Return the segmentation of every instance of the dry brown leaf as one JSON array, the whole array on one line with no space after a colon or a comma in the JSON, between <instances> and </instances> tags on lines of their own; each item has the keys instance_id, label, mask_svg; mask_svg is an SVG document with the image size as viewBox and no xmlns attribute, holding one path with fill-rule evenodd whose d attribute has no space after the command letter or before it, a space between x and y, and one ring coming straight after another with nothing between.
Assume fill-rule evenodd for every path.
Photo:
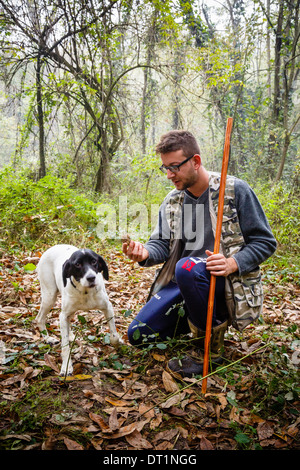
<instances>
[{"instance_id":1,"label":"dry brown leaf","mask_svg":"<svg viewBox=\"0 0 300 470\"><path fill-rule=\"evenodd\" d=\"M201 408L205 410L207 409L206 404L203 402L198 400L194 402L196 404Z\"/></svg>"},{"instance_id":2,"label":"dry brown leaf","mask_svg":"<svg viewBox=\"0 0 300 470\"><path fill-rule=\"evenodd\" d=\"M238 410L237 408L233 406L230 413L230 417L229 415L231 421L235 421L239 423L240 423L240 419Z\"/></svg>"},{"instance_id":3,"label":"dry brown leaf","mask_svg":"<svg viewBox=\"0 0 300 470\"><path fill-rule=\"evenodd\" d=\"M164 370L162 376L162 378L165 390L172 393L177 392L179 389L178 385L174 379L171 375L171 374Z\"/></svg>"},{"instance_id":4,"label":"dry brown leaf","mask_svg":"<svg viewBox=\"0 0 300 470\"><path fill-rule=\"evenodd\" d=\"M155 450L169 450L173 449L174 445L172 442L164 441L162 442L155 447Z\"/></svg>"},{"instance_id":5,"label":"dry brown leaf","mask_svg":"<svg viewBox=\"0 0 300 470\"><path fill-rule=\"evenodd\" d=\"M181 392L183 393L177 393L176 395L172 396L163 403L161 405L162 408L169 408L179 403L183 400L185 396L185 392Z\"/></svg>"},{"instance_id":6,"label":"dry brown leaf","mask_svg":"<svg viewBox=\"0 0 300 470\"><path fill-rule=\"evenodd\" d=\"M51 436L45 440L42 445L42 450L53 450L56 443L57 443L57 439L56 439L52 436Z\"/></svg>"},{"instance_id":7,"label":"dry brown leaf","mask_svg":"<svg viewBox=\"0 0 300 470\"><path fill-rule=\"evenodd\" d=\"M205 437L203 437L205 436L201 437L200 442L200 449L203 450L213 450L214 448L210 441Z\"/></svg>"},{"instance_id":8,"label":"dry brown leaf","mask_svg":"<svg viewBox=\"0 0 300 470\"><path fill-rule=\"evenodd\" d=\"M152 355L155 360L159 362L164 362L165 358L166 357L162 355L157 353L153 353Z\"/></svg>"},{"instance_id":9,"label":"dry brown leaf","mask_svg":"<svg viewBox=\"0 0 300 470\"><path fill-rule=\"evenodd\" d=\"M273 427L266 421L259 423L257 427L257 433L260 441L270 438L273 435L274 431Z\"/></svg>"},{"instance_id":10,"label":"dry brown leaf","mask_svg":"<svg viewBox=\"0 0 300 470\"><path fill-rule=\"evenodd\" d=\"M107 439L116 439L121 437L126 436L134 432L135 431L140 431L142 430L144 426L149 420L143 420L145 421L135 422L129 425L122 427L115 433L111 434L108 434L104 437Z\"/></svg>"},{"instance_id":11,"label":"dry brown leaf","mask_svg":"<svg viewBox=\"0 0 300 470\"><path fill-rule=\"evenodd\" d=\"M161 423L163 419L163 414L161 413L154 417L150 422L150 429L157 429Z\"/></svg>"},{"instance_id":12,"label":"dry brown leaf","mask_svg":"<svg viewBox=\"0 0 300 470\"><path fill-rule=\"evenodd\" d=\"M44 354L44 358L46 365L56 372L59 373L60 371L59 367L57 365L54 357L48 354Z\"/></svg>"},{"instance_id":13,"label":"dry brown leaf","mask_svg":"<svg viewBox=\"0 0 300 470\"><path fill-rule=\"evenodd\" d=\"M90 390L88 389L84 389L83 392L84 396L92 400L99 401L97 402L104 403L105 399L99 395L94 393Z\"/></svg>"},{"instance_id":14,"label":"dry brown leaf","mask_svg":"<svg viewBox=\"0 0 300 470\"><path fill-rule=\"evenodd\" d=\"M110 415L109 420L109 426L111 430L112 431L116 431L120 426L117 416L117 410L115 407Z\"/></svg>"},{"instance_id":15,"label":"dry brown leaf","mask_svg":"<svg viewBox=\"0 0 300 470\"><path fill-rule=\"evenodd\" d=\"M98 439L95 438L91 439L91 441L90 441L96 450L102 450L102 446L103 440L102 438Z\"/></svg>"},{"instance_id":16,"label":"dry brown leaf","mask_svg":"<svg viewBox=\"0 0 300 470\"><path fill-rule=\"evenodd\" d=\"M121 407L119 406L127 406L129 405L128 401L122 400L116 400L109 398L111 397L107 397L106 396L105 401L117 407L117 406Z\"/></svg>"},{"instance_id":17,"label":"dry brown leaf","mask_svg":"<svg viewBox=\"0 0 300 470\"><path fill-rule=\"evenodd\" d=\"M14 438L14 439L18 439L27 441L31 441L31 436L30 436L26 434L8 434L4 436L0 436L0 440L4 440Z\"/></svg>"},{"instance_id":18,"label":"dry brown leaf","mask_svg":"<svg viewBox=\"0 0 300 470\"><path fill-rule=\"evenodd\" d=\"M76 451L80 450L84 450L84 447L75 441L70 439L66 437L64 437L64 442L68 450L76 450Z\"/></svg>"},{"instance_id":19,"label":"dry brown leaf","mask_svg":"<svg viewBox=\"0 0 300 470\"><path fill-rule=\"evenodd\" d=\"M31 367L26 367L23 373L16 376L11 377L1 383L2 386L6 386L11 385L18 382L21 382L21 387L24 382L25 379L30 376L33 372L33 368ZM41 371L39 370L35 370L37 371L34 371L35 376Z\"/></svg>"},{"instance_id":20,"label":"dry brown leaf","mask_svg":"<svg viewBox=\"0 0 300 470\"><path fill-rule=\"evenodd\" d=\"M101 431L106 433L110 433L112 432L109 426L100 415L91 412L90 411L89 416L94 422L96 422L101 429Z\"/></svg>"},{"instance_id":21,"label":"dry brown leaf","mask_svg":"<svg viewBox=\"0 0 300 470\"><path fill-rule=\"evenodd\" d=\"M155 416L155 412L152 406L144 405L146 404L142 403L139 406L139 412L141 415L145 415L146 418L154 418Z\"/></svg>"},{"instance_id":22,"label":"dry brown leaf","mask_svg":"<svg viewBox=\"0 0 300 470\"><path fill-rule=\"evenodd\" d=\"M175 416L182 417L187 415L187 411L186 413L183 409L173 406L172 407L168 409L168 413L169 413Z\"/></svg>"},{"instance_id":23,"label":"dry brown leaf","mask_svg":"<svg viewBox=\"0 0 300 470\"><path fill-rule=\"evenodd\" d=\"M133 447L139 450L144 449L149 449L153 448L152 444L144 438L143 437L139 431L135 430L130 434L125 436L126 441Z\"/></svg>"},{"instance_id":24,"label":"dry brown leaf","mask_svg":"<svg viewBox=\"0 0 300 470\"><path fill-rule=\"evenodd\" d=\"M157 442L161 440L171 441L178 433L180 431L176 428L174 428L168 430L159 432L155 437L153 441L156 443Z\"/></svg>"}]
</instances>

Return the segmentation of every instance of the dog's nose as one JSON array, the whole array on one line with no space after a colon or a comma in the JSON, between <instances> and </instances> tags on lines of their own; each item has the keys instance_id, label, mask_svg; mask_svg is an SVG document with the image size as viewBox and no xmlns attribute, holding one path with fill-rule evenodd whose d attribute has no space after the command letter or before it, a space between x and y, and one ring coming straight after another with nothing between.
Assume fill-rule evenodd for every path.
<instances>
[{"instance_id":1,"label":"dog's nose","mask_svg":"<svg viewBox=\"0 0 300 470\"><path fill-rule=\"evenodd\" d=\"M95 282L96 276L89 276L88 278L87 276L87 281L91 284Z\"/></svg>"}]
</instances>

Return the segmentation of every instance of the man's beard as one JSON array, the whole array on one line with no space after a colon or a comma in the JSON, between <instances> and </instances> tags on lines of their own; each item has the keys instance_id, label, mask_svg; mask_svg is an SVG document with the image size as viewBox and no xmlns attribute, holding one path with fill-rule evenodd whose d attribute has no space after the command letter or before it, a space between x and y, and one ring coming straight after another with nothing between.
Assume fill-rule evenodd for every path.
<instances>
[{"instance_id":1,"label":"man's beard","mask_svg":"<svg viewBox=\"0 0 300 470\"><path fill-rule=\"evenodd\" d=\"M197 180L197 179L194 175L184 181L179 179L177 185L180 185L180 190L184 190L187 189L195 184ZM176 177L172 179L173 184L176 186L175 181L177 181L177 179Z\"/></svg>"}]
</instances>

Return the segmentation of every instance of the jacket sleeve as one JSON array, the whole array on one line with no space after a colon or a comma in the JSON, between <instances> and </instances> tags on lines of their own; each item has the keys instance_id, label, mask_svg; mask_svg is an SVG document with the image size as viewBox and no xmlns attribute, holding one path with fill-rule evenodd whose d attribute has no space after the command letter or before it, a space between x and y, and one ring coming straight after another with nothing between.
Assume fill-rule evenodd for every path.
<instances>
[{"instance_id":1,"label":"jacket sleeve","mask_svg":"<svg viewBox=\"0 0 300 470\"><path fill-rule=\"evenodd\" d=\"M268 221L261 205L256 195L247 183L241 180L237 179L235 183L235 192L236 204L240 225L245 242L245 246L237 253L233 256L238 265L240 275L245 274L257 268L260 264L271 256L276 250L277 243L273 235Z\"/></svg>"},{"instance_id":2,"label":"jacket sleeve","mask_svg":"<svg viewBox=\"0 0 300 470\"><path fill-rule=\"evenodd\" d=\"M149 257L144 261L138 264L144 267L148 267L163 263L168 259L169 255L170 229L166 217L165 207L166 205L166 200L164 200L159 209L158 221L156 226L150 237L149 241L145 244L145 248L149 251Z\"/></svg>"}]
</instances>

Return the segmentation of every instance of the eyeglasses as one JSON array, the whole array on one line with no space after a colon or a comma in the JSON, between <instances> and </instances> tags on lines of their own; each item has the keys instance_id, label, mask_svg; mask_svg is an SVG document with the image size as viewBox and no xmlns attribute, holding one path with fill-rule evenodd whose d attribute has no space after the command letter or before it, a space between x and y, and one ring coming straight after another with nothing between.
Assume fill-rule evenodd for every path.
<instances>
[{"instance_id":1,"label":"eyeglasses","mask_svg":"<svg viewBox=\"0 0 300 470\"><path fill-rule=\"evenodd\" d=\"M166 174L168 169L170 171L173 173L177 173L178 172L180 167L187 162L192 158L195 156L193 155L192 155L179 164L177 165L166 166L164 165L160 166L160 168L159 168L162 172Z\"/></svg>"}]
</instances>

